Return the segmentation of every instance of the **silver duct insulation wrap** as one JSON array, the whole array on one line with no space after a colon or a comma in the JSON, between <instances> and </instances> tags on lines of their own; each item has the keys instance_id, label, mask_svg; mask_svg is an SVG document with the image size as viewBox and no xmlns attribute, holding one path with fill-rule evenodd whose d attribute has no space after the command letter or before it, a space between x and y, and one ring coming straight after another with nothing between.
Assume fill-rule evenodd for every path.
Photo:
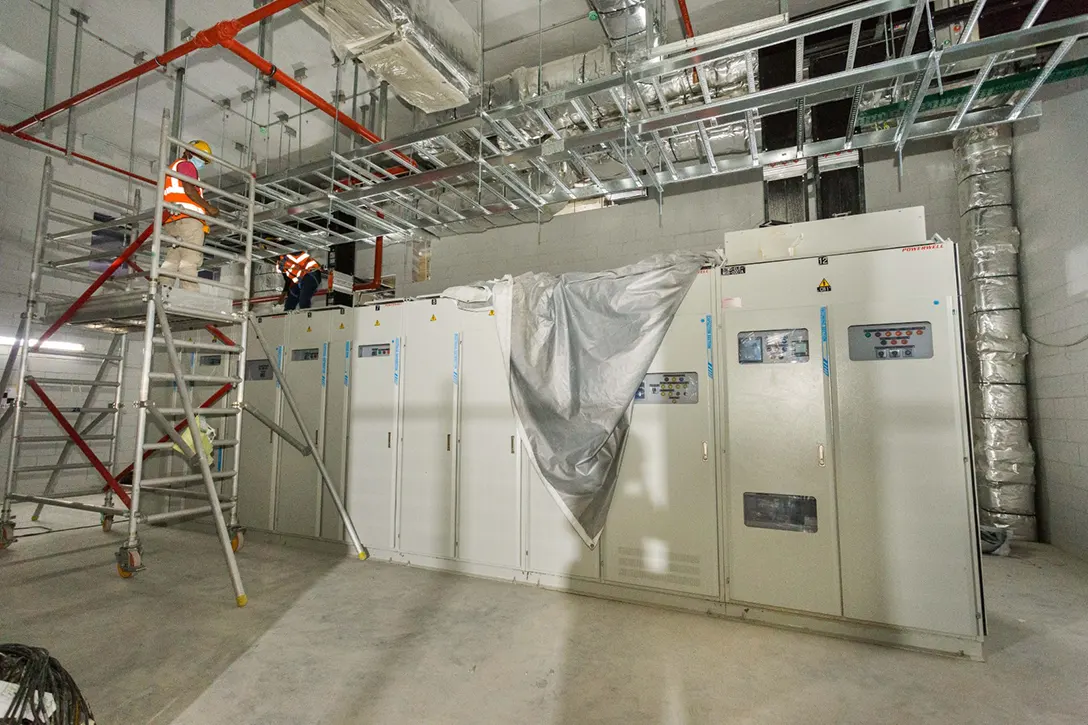
<instances>
[{"instance_id":1,"label":"silver duct insulation wrap","mask_svg":"<svg viewBox=\"0 0 1088 725\"><path fill-rule=\"evenodd\" d=\"M1025 361L1028 349L1021 318L1021 298L1018 271L1019 232L1014 223L1010 141L992 127L963 132L954 139L961 221L960 262L965 285L963 309L967 319L968 354L977 490L981 525L1011 529L1016 539L1036 540L1034 458L1028 421Z\"/></svg>"},{"instance_id":2,"label":"silver duct insulation wrap","mask_svg":"<svg viewBox=\"0 0 1088 725\"><path fill-rule=\"evenodd\" d=\"M480 36L449 0L309 0L302 7L304 13L328 34L333 53L338 59L357 58L367 70L387 81L402 100L428 113L448 110L464 105L480 93L479 72Z\"/></svg>"},{"instance_id":3,"label":"silver duct insulation wrap","mask_svg":"<svg viewBox=\"0 0 1088 725\"><path fill-rule=\"evenodd\" d=\"M702 267L720 261L714 253L674 252L611 271L560 275L531 273L467 287L451 288L442 294L469 309L492 307L496 313L498 333L507 368L512 405L529 458L557 504L587 546L595 546L602 532L615 488L634 409L634 399L677 310Z\"/></svg>"}]
</instances>

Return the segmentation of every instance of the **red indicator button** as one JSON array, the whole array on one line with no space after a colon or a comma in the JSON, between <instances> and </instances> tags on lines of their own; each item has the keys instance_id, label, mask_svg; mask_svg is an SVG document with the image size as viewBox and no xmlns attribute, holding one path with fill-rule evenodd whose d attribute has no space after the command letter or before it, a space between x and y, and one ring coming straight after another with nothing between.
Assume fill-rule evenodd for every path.
<instances>
[{"instance_id":1,"label":"red indicator button","mask_svg":"<svg viewBox=\"0 0 1088 725\"><path fill-rule=\"evenodd\" d=\"M901 330L897 330L895 333L896 336L902 336L903 332Z\"/></svg>"},{"instance_id":2,"label":"red indicator button","mask_svg":"<svg viewBox=\"0 0 1088 725\"><path fill-rule=\"evenodd\" d=\"M916 331L918 335L922 335L924 334L924 330L923 329L919 329Z\"/></svg>"}]
</instances>

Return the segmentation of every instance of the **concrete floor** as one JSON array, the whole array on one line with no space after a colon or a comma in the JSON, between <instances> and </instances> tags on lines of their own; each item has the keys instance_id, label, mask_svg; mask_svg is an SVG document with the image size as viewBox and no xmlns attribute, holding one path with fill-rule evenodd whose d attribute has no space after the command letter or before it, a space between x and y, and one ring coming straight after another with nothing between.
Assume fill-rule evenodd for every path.
<instances>
[{"instance_id":1,"label":"concrete floor","mask_svg":"<svg viewBox=\"0 0 1088 725\"><path fill-rule=\"evenodd\" d=\"M251 603L236 609L215 539L200 533L156 528L145 534L146 571L126 582L116 576L111 560L122 534L89 530L23 539L0 555L0 640L45 646L72 672L103 725L294 723L803 723L1084 724L1088 710L1088 565L1047 546L1020 546L1011 559L985 559L990 628L986 663L974 663L763 627L383 564L364 563L334 555L249 541L239 558Z\"/></svg>"}]
</instances>

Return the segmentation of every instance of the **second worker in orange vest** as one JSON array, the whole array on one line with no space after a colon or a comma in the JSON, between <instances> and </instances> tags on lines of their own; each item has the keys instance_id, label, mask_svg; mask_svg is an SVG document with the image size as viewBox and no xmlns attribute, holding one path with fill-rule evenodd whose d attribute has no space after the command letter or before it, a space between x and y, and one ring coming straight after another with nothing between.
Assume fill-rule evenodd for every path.
<instances>
[{"instance_id":1,"label":"second worker in orange vest","mask_svg":"<svg viewBox=\"0 0 1088 725\"><path fill-rule=\"evenodd\" d=\"M168 215L162 227L163 233L188 246L173 245L169 247L160 271L168 275L178 274L196 278L203 261L203 255L199 248L203 246L205 233L208 229L204 222L183 212L190 211L213 217L219 216L219 209L203 198L203 189L188 181L168 174L164 190L164 201L174 206L166 210ZM186 149L181 157L170 165L170 170L179 176L199 181L199 169L205 166L208 157ZM175 285L179 282L182 289L199 291L199 284L192 280L171 278L165 284ZM200 139L188 144L211 157L210 145Z\"/></svg>"},{"instance_id":2,"label":"second worker in orange vest","mask_svg":"<svg viewBox=\"0 0 1088 725\"><path fill-rule=\"evenodd\" d=\"M309 309L314 292L319 288L322 278L321 266L314 258L304 251L294 253L281 256L277 262L276 267L285 279L285 285L280 300L284 303L286 312L296 309Z\"/></svg>"}]
</instances>

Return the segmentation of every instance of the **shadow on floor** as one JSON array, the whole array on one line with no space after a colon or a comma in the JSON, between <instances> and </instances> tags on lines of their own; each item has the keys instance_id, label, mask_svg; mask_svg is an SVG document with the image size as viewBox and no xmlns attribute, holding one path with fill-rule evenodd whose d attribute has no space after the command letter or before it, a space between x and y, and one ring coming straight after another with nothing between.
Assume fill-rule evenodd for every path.
<instances>
[{"instance_id":1,"label":"shadow on floor","mask_svg":"<svg viewBox=\"0 0 1088 725\"><path fill-rule=\"evenodd\" d=\"M109 533L88 529L22 539L0 555L0 640L44 647L70 672L92 706L99 723L168 723L281 618L297 599L340 562L344 557L249 541L237 557L249 601L245 608L237 608L218 540L204 533L151 527L141 533L146 570L128 581L118 576L112 555L125 536L119 529Z\"/></svg>"}]
</instances>

